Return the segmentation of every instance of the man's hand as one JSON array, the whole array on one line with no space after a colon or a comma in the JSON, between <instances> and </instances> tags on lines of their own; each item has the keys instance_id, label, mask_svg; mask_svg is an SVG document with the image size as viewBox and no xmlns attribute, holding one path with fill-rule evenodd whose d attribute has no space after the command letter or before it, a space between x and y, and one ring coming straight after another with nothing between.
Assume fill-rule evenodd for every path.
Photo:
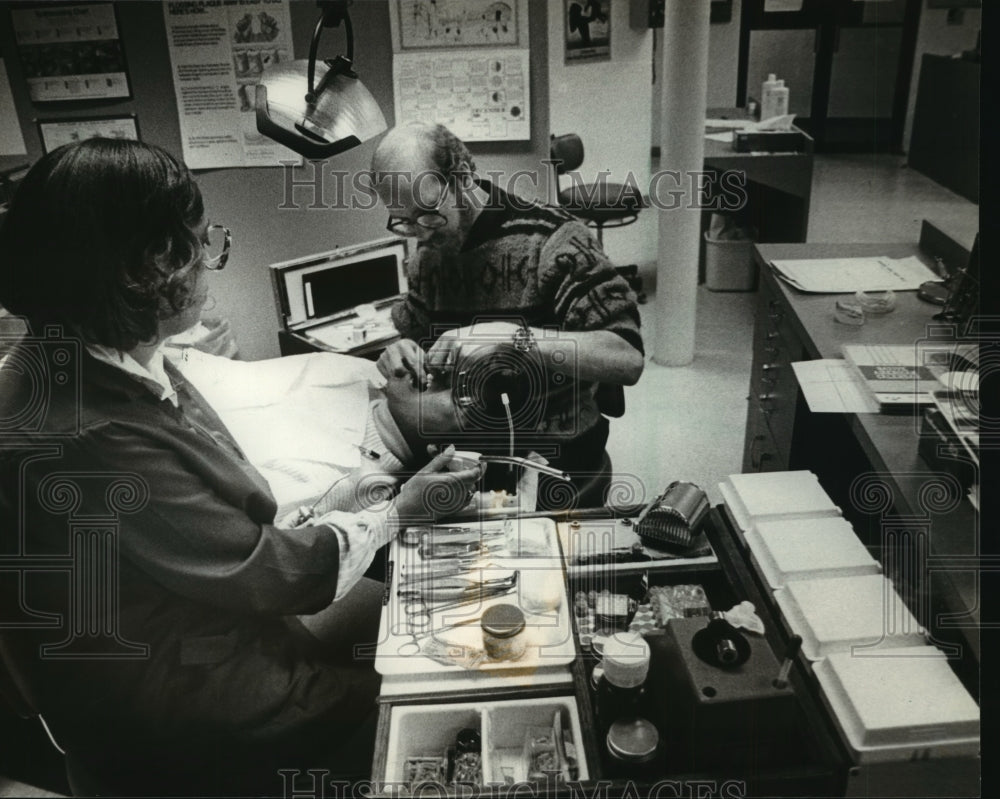
<instances>
[{"instance_id":1,"label":"man's hand","mask_svg":"<svg viewBox=\"0 0 1000 799\"><path fill-rule=\"evenodd\" d=\"M455 447L450 445L413 476L403 485L397 498L395 507L401 525L417 521L432 521L456 513L468 505L475 491L475 487L482 474L481 466L454 471L447 470L455 452Z\"/></svg>"},{"instance_id":2,"label":"man's hand","mask_svg":"<svg viewBox=\"0 0 1000 799\"><path fill-rule=\"evenodd\" d=\"M377 361L377 367L383 376L387 378L397 378L409 376L417 388L425 388L428 381L428 373L425 366L425 356L423 351L416 342L409 339L402 339L388 346Z\"/></svg>"},{"instance_id":3,"label":"man's hand","mask_svg":"<svg viewBox=\"0 0 1000 799\"><path fill-rule=\"evenodd\" d=\"M483 346L491 347L501 344L513 343L515 332L519 329L519 325L508 322L481 322L470 326L446 332L433 344L426 356L427 369L437 372L451 372L461 355Z\"/></svg>"}]
</instances>

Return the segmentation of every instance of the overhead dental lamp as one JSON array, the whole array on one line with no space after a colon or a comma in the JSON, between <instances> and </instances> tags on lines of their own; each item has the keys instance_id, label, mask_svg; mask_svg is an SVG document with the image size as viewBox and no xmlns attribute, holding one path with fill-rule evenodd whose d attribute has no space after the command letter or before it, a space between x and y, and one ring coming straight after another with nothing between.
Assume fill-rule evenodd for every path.
<instances>
[{"instance_id":1,"label":"overhead dental lamp","mask_svg":"<svg viewBox=\"0 0 1000 799\"><path fill-rule=\"evenodd\" d=\"M259 132L309 159L325 159L354 147L386 130L386 121L375 99L353 70L354 50L353 29L348 10L352 0L320 0L317 4L321 11L312 38L308 60L276 63L266 68L256 89L255 102L257 126ZM343 22L347 45L347 55L317 62L318 45L324 28L337 27Z\"/></svg>"}]
</instances>

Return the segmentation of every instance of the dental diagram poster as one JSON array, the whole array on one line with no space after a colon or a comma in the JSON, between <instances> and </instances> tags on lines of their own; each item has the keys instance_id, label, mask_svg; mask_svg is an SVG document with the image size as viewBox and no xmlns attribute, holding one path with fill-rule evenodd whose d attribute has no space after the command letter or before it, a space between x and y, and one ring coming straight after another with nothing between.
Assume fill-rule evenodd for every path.
<instances>
[{"instance_id":1,"label":"dental diagram poster","mask_svg":"<svg viewBox=\"0 0 1000 799\"><path fill-rule=\"evenodd\" d=\"M180 123L184 160L191 169L264 166L280 166L282 162L301 163L298 155L257 132L254 109L255 87L264 69L270 64L293 59L289 0L204 0L200 2L168 2L164 4L165 21Z\"/></svg>"},{"instance_id":2,"label":"dental diagram poster","mask_svg":"<svg viewBox=\"0 0 1000 799\"><path fill-rule=\"evenodd\" d=\"M495 2L491 0L439 0L429 3L418 0L394 0L389 6L393 51L393 82L396 122L432 121L444 124L465 141L530 140L530 104L528 30L528 8L526 0Z\"/></svg>"}]
</instances>

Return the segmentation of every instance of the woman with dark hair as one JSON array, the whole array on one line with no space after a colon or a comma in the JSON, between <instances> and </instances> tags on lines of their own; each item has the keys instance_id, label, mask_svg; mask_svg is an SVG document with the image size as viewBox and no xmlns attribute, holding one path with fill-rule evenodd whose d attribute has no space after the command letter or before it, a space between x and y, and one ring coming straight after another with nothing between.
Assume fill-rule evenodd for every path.
<instances>
[{"instance_id":1,"label":"woman with dark hair","mask_svg":"<svg viewBox=\"0 0 1000 799\"><path fill-rule=\"evenodd\" d=\"M30 555L37 570L0 576L3 614L25 622L2 629L5 667L13 672L65 751L73 791L130 794L287 794L308 768L325 770L325 780L368 777L378 679L370 664L319 656L289 618L317 612L345 596L403 520L432 519L442 511L441 492L466 498L479 470L443 472L451 456L447 450L406 482L395 499L359 513L333 511L292 530L276 527L273 495L205 399L162 357L162 341L196 323L207 294L206 272L227 265L229 232L207 221L199 188L183 165L162 149L132 141L94 139L56 149L42 158L23 179L0 231L0 305L27 318L33 333L11 350L0 373L0 552Z\"/></svg>"}]
</instances>

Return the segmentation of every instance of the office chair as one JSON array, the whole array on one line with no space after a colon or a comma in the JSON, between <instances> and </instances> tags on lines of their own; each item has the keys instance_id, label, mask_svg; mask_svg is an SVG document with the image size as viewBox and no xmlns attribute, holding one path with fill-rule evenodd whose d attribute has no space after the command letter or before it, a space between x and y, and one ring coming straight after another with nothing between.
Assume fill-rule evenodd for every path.
<instances>
[{"instance_id":1,"label":"office chair","mask_svg":"<svg viewBox=\"0 0 1000 799\"><path fill-rule=\"evenodd\" d=\"M559 176L577 170L584 161L584 149L582 141L576 133L550 137L550 167L554 170L558 204L596 229L599 242L603 243L603 229L626 226L636 221L639 212L645 205L645 201L634 186L603 181L582 185L576 182L564 189L559 189Z\"/></svg>"},{"instance_id":2,"label":"office chair","mask_svg":"<svg viewBox=\"0 0 1000 799\"><path fill-rule=\"evenodd\" d=\"M581 184L575 181L565 189L560 189L559 176L578 169L584 161L584 149L582 141L577 134L556 135L550 135L550 167L558 205L581 219L596 230L598 241L603 245L603 229L630 225L636 221L640 210L647 205L640 192L633 186L603 181L591 184ZM617 267L617 271L623 276L637 295L639 303L644 303L646 299L636 264Z\"/></svg>"}]
</instances>

